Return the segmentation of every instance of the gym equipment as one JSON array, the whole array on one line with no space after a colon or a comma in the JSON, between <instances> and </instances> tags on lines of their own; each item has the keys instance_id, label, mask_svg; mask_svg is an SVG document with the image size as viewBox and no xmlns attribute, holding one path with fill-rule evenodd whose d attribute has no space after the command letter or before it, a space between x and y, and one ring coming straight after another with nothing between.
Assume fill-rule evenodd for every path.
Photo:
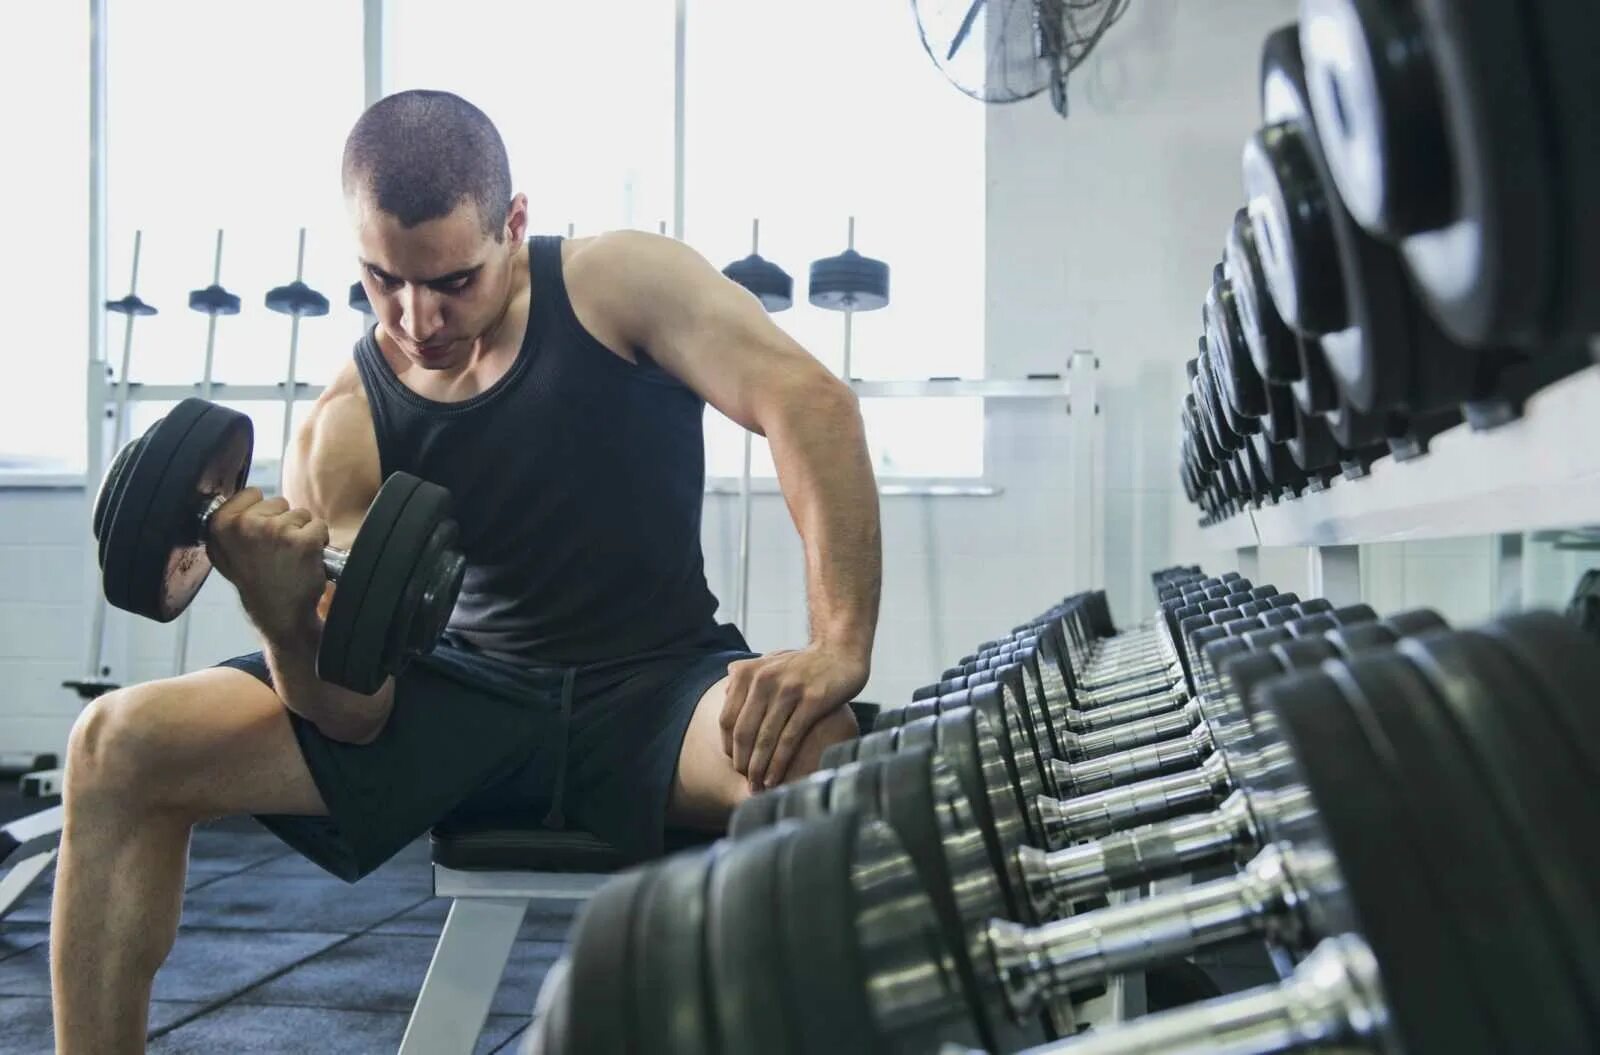
<instances>
[{"instance_id":1,"label":"gym equipment","mask_svg":"<svg viewBox=\"0 0 1600 1055\"><path fill-rule=\"evenodd\" d=\"M726 266L723 270L724 275L755 295L767 313L776 313L789 309L793 303L793 278L782 268L759 255L759 218L752 221L751 251L749 255Z\"/></svg>"},{"instance_id":2,"label":"gym equipment","mask_svg":"<svg viewBox=\"0 0 1600 1055\"><path fill-rule=\"evenodd\" d=\"M351 284L348 296L349 307L361 313L368 319L373 319L375 315L369 298L366 293L363 283L358 281Z\"/></svg>"},{"instance_id":3,"label":"gym equipment","mask_svg":"<svg viewBox=\"0 0 1600 1055\"><path fill-rule=\"evenodd\" d=\"M209 517L246 483L251 460L253 429L248 416L190 397L115 455L95 497L93 524L106 599L120 609L168 623L189 605L212 568L204 542ZM457 526L449 516L449 492L404 473L394 473L381 486L349 551L324 547L323 564L329 579L339 582L325 620L317 658L317 673L324 680L369 695L413 656L431 651L450 616L464 575L465 559L456 547Z\"/></svg>"},{"instance_id":4,"label":"gym equipment","mask_svg":"<svg viewBox=\"0 0 1600 1055\"><path fill-rule=\"evenodd\" d=\"M1321 671L1263 683L1254 693L1260 711L1274 716L1287 746L1271 779L1304 788L1306 808L1267 829L1264 849L1240 876L1028 929L1000 920L983 929L989 958L974 961L978 992L953 993L951 961L968 939L941 922L936 899L918 905L923 935L942 934L942 944L894 967L905 984L875 990L861 978L880 962L853 947L880 934L851 892L869 875L903 875L888 858L814 879L798 907L781 894L781 871L753 862L707 903L703 972L680 971L672 1007L693 1002L714 1022L797 1022L801 1013L894 993L894 1010L830 1038L830 1052L926 1050L974 1028L974 1002L997 1020L1023 1021L1042 998L1083 976L1133 968L1190 949L1195 941L1269 928L1272 944L1306 956L1285 984L1167 1014L1160 1029L1139 1022L1051 1046L1052 1051L1152 1051L1161 1040L1180 1050L1202 1050L1226 1035L1232 1051L1278 1051L1309 1042L1380 1040L1379 1050L1477 1052L1592 1050L1600 991L1593 953L1599 904L1594 856L1596 715L1588 700L1600 686L1600 657L1583 635L1559 618L1537 615L1505 619L1481 632L1428 634L1389 651L1325 662ZM642 987L624 946L605 986L577 985L578 958L618 949L626 933L609 908L587 914L574 935L568 1028L587 1014L620 1018L647 1032L667 1027L643 1013ZM833 942L837 968L791 959L771 911L801 913L809 940ZM764 958L732 954L712 935L738 932L739 950L762 949ZM705 857L761 856L737 843ZM804 1003L781 982L805 975ZM901 844L903 868L916 870L915 849ZM810 1052L791 1029L787 1051ZM883 925L908 918L884 905ZM1474 824L1438 823L1465 815ZM730 895L748 882L748 899Z\"/></svg>"},{"instance_id":5,"label":"gym equipment","mask_svg":"<svg viewBox=\"0 0 1600 1055\"><path fill-rule=\"evenodd\" d=\"M294 406L300 385L296 378L297 357L300 331L300 319L324 316L330 311L327 297L303 283L306 230L303 226L298 233L297 261L295 279L289 284L274 288L266 294L264 303L268 310L291 317L288 365L284 385L283 429L278 464L281 479L287 447L290 440Z\"/></svg>"},{"instance_id":6,"label":"gym equipment","mask_svg":"<svg viewBox=\"0 0 1600 1055\"><path fill-rule=\"evenodd\" d=\"M207 316L207 336L201 376L199 398L208 401L212 399L216 329L218 316L239 314L241 299L220 285L220 272L225 231L219 228L216 235L212 281L208 287L189 292L188 303L190 308ZM186 608L179 619L174 646L173 675L178 676L186 672L190 622L193 612Z\"/></svg>"},{"instance_id":7,"label":"gym equipment","mask_svg":"<svg viewBox=\"0 0 1600 1055\"><path fill-rule=\"evenodd\" d=\"M1368 231L1397 244L1431 313L1457 339L1480 347L1509 343L1534 350L1600 330L1600 310L1584 292L1600 281L1600 208L1592 200L1600 165L1600 136L1588 114L1600 92L1600 78L1580 42L1600 29L1600 19L1589 4L1523 4L1502 0L1460 5L1424 0L1382 4L1355 0L1306 0L1301 26L1312 108L1329 169L1352 215Z\"/></svg>"},{"instance_id":8,"label":"gym equipment","mask_svg":"<svg viewBox=\"0 0 1600 1055\"><path fill-rule=\"evenodd\" d=\"M793 304L793 280L784 270L759 255L759 218L752 221L752 245L750 254L724 268L723 274L753 294L769 314L787 310ZM752 507L751 486L753 436L747 428L743 433L742 466L739 491L741 518L738 554L738 585L734 621L737 626L746 626L748 617L750 551Z\"/></svg>"},{"instance_id":9,"label":"gym equipment","mask_svg":"<svg viewBox=\"0 0 1600 1055\"><path fill-rule=\"evenodd\" d=\"M124 334L112 420L112 442L115 447L123 443L128 415L129 371L135 318L157 315L157 309L137 296L137 285L142 244L142 230L135 230L128 294L117 300L107 300L104 306L108 312L125 316ZM89 669L84 678L65 681L61 685L74 690L85 702L119 687L106 678L103 659L106 610L104 605L97 603L92 618L89 650Z\"/></svg>"},{"instance_id":10,"label":"gym equipment","mask_svg":"<svg viewBox=\"0 0 1600 1055\"><path fill-rule=\"evenodd\" d=\"M848 220L847 250L837 256L819 259L810 264L809 283L809 300L814 306L844 313L844 351L841 375L846 381L851 380L852 322L854 312L879 310L889 303L889 266L882 261L863 256L855 250L855 216Z\"/></svg>"}]
</instances>

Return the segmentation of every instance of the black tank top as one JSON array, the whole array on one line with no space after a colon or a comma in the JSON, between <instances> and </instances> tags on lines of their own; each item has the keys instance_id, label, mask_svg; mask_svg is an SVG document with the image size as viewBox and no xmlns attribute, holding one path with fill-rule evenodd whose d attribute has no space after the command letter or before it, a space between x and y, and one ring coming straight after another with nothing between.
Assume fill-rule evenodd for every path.
<instances>
[{"instance_id":1,"label":"black tank top","mask_svg":"<svg viewBox=\"0 0 1600 1055\"><path fill-rule=\"evenodd\" d=\"M371 331L356 344L355 357L374 420L382 474L404 470L450 489L468 566L450 629L472 646L510 662L558 665L595 663L691 644L714 633L717 602L705 582L700 531L704 489L703 401L641 353L638 366L619 358L584 329L573 310L562 275L560 237L530 239L531 307L527 333L512 368L494 386L463 402L433 402L403 387L384 358Z\"/></svg>"}]
</instances>

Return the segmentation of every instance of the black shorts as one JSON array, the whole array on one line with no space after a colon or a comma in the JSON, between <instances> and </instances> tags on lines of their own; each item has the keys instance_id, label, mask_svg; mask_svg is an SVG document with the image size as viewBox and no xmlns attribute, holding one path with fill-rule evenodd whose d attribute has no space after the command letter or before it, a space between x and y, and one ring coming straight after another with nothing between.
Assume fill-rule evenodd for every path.
<instances>
[{"instance_id":1,"label":"black shorts","mask_svg":"<svg viewBox=\"0 0 1600 1055\"><path fill-rule=\"evenodd\" d=\"M699 698L725 674L729 663L752 655L738 630L724 624L697 644L583 667L533 667L504 662L447 637L432 654L413 660L396 680L394 709L382 733L372 743L359 746L326 738L311 722L291 713L291 722L305 761L329 811L328 817L261 815L256 819L297 851L336 876L354 883L439 822L508 815L551 826L586 830L606 840L631 859L644 860L662 853L665 811L685 731ZM271 683L260 652L220 663Z\"/></svg>"}]
</instances>

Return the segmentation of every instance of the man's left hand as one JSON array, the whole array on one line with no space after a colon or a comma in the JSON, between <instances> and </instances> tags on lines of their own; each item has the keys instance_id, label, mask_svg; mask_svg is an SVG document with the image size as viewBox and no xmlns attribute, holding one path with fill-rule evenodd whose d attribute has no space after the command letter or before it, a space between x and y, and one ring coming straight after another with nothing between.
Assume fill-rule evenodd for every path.
<instances>
[{"instance_id":1,"label":"man's left hand","mask_svg":"<svg viewBox=\"0 0 1600 1055\"><path fill-rule=\"evenodd\" d=\"M748 778L753 791L781 784L803 738L822 717L851 701L867 681L867 664L817 644L803 650L778 652L729 664L725 699L720 718L724 745L737 771Z\"/></svg>"}]
</instances>

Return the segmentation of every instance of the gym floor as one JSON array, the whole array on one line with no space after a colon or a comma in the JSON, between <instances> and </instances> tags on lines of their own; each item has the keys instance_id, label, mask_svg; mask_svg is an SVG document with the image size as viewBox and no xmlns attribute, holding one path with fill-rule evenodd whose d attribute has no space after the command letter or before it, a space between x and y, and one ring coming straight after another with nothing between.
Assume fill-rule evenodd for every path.
<instances>
[{"instance_id":1,"label":"gym floor","mask_svg":"<svg viewBox=\"0 0 1600 1055\"><path fill-rule=\"evenodd\" d=\"M194 833L183 915L174 951L155 979L148 1046L151 1053L392 1053L397 1049L449 907L449 899L433 898L427 841L421 839L362 882L350 886L306 862L247 817L207 825ZM10 1055L48 1055L53 1051L48 962L50 884L42 880L0 925L0 1051ZM545 972L560 950L572 918L571 902L534 902L530 907L475 1054L514 1053ZM41 800L21 800L9 781L0 792L0 824L38 808Z\"/></svg>"}]
</instances>

